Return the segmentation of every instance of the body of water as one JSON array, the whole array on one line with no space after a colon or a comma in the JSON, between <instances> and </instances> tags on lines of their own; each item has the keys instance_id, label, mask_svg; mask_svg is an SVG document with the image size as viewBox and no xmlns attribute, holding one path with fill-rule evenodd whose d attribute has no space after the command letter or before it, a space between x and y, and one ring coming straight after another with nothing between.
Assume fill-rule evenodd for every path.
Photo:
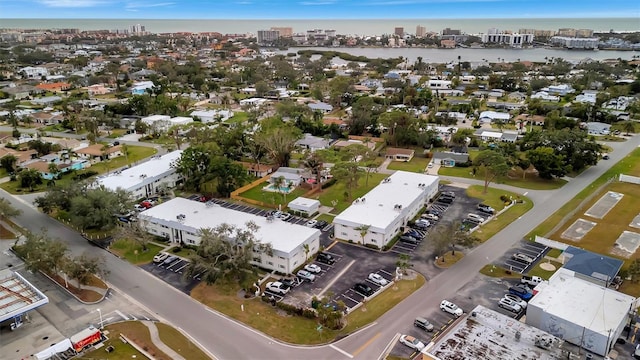
<instances>
[{"instance_id":1,"label":"body of water","mask_svg":"<svg viewBox=\"0 0 640 360\"><path fill-rule=\"evenodd\" d=\"M474 48L441 49L421 48L337 48L315 47L306 47L302 48L291 48L285 51L273 51L279 54L285 54L307 49L326 51L335 51L348 53L357 56L364 56L368 58L397 58L401 56L408 60L410 64L415 62L418 57L422 57L424 63L447 63L452 62L457 63L459 55L462 62L467 61L475 63L482 62L487 62L491 63L500 62L530 61L537 62L542 62L552 58L560 58L575 63L589 58L594 60L617 59L631 60L633 56L640 56L640 52L634 51L588 51L540 48L522 49L496 49ZM345 62L337 59L336 63Z\"/></svg>"},{"instance_id":2,"label":"body of water","mask_svg":"<svg viewBox=\"0 0 640 360\"><path fill-rule=\"evenodd\" d=\"M303 20L276 19L266 20L168 19L0 19L0 28L42 29L63 28L77 28L83 30L99 30L128 29L131 25L138 24L144 25L147 31L155 33L170 32L203 32L238 33L252 33L272 27L292 27L294 32L305 32L310 29L335 29L338 34L351 35L380 35L393 33L395 27L403 27L407 33L414 33L417 25L423 26L429 31L440 32L445 28L459 29L469 34L486 33L489 28L517 31L522 28L545 30L557 30L561 28L592 29L596 31L640 31L640 18L545 18L501 19L395 19L317 20L313 19Z\"/></svg>"}]
</instances>

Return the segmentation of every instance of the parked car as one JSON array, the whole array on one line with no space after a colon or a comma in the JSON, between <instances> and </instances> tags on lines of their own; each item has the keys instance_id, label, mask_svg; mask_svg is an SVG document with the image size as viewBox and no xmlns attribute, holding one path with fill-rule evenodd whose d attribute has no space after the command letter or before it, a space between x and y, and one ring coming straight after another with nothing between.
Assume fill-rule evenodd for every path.
<instances>
[{"instance_id":1,"label":"parked car","mask_svg":"<svg viewBox=\"0 0 640 360\"><path fill-rule=\"evenodd\" d=\"M439 219L438 215L427 213L422 215L421 214L421 218L423 218L432 221L438 221Z\"/></svg>"},{"instance_id":2,"label":"parked car","mask_svg":"<svg viewBox=\"0 0 640 360\"><path fill-rule=\"evenodd\" d=\"M158 198L154 199L149 198L145 200L142 202L146 202L152 205L153 206L155 206L157 203L157 199Z\"/></svg>"},{"instance_id":3,"label":"parked car","mask_svg":"<svg viewBox=\"0 0 640 360\"><path fill-rule=\"evenodd\" d=\"M477 205L477 209L481 212L492 215L495 213L495 209L494 209L490 206L482 203Z\"/></svg>"},{"instance_id":4,"label":"parked car","mask_svg":"<svg viewBox=\"0 0 640 360\"><path fill-rule=\"evenodd\" d=\"M177 256L175 256L171 255L166 258L165 259L162 263L163 266L168 266L170 265L179 259Z\"/></svg>"},{"instance_id":5,"label":"parked car","mask_svg":"<svg viewBox=\"0 0 640 360\"><path fill-rule=\"evenodd\" d=\"M399 340L401 343L417 351L421 351L425 346L421 341L412 336L406 335L402 335Z\"/></svg>"},{"instance_id":6,"label":"parked car","mask_svg":"<svg viewBox=\"0 0 640 360\"><path fill-rule=\"evenodd\" d=\"M304 270L308 271L312 273L317 274L322 272L322 268L319 266L315 264L307 264L306 266L305 264Z\"/></svg>"},{"instance_id":7,"label":"parked car","mask_svg":"<svg viewBox=\"0 0 640 360\"><path fill-rule=\"evenodd\" d=\"M445 191L441 193L441 196L451 197L452 198L456 198L456 194L452 191Z\"/></svg>"},{"instance_id":8,"label":"parked car","mask_svg":"<svg viewBox=\"0 0 640 360\"><path fill-rule=\"evenodd\" d=\"M323 220L319 220L315 225L314 228L321 229L322 229L328 225L328 222L327 222Z\"/></svg>"},{"instance_id":9,"label":"parked car","mask_svg":"<svg viewBox=\"0 0 640 360\"><path fill-rule=\"evenodd\" d=\"M420 240L424 237L424 233L420 230L413 229L409 229L405 234L415 238L415 239Z\"/></svg>"},{"instance_id":10,"label":"parked car","mask_svg":"<svg viewBox=\"0 0 640 360\"><path fill-rule=\"evenodd\" d=\"M336 259L331 255L327 253L319 252L316 257L316 261L317 261L330 265L334 264L336 261Z\"/></svg>"},{"instance_id":11,"label":"parked car","mask_svg":"<svg viewBox=\"0 0 640 360\"><path fill-rule=\"evenodd\" d=\"M153 262L156 263L160 263L162 262L169 257L169 254L162 252L159 253L153 257Z\"/></svg>"},{"instance_id":12,"label":"parked car","mask_svg":"<svg viewBox=\"0 0 640 360\"><path fill-rule=\"evenodd\" d=\"M507 293L509 294L505 294L503 298L509 299L517 303L522 309L526 309L527 305L527 302L519 297L515 295L511 294Z\"/></svg>"},{"instance_id":13,"label":"parked car","mask_svg":"<svg viewBox=\"0 0 640 360\"><path fill-rule=\"evenodd\" d=\"M288 293L290 289L290 287L282 283L282 282L277 281L275 282L268 282L265 289L269 291L280 295L284 295Z\"/></svg>"},{"instance_id":14,"label":"parked car","mask_svg":"<svg viewBox=\"0 0 640 360\"><path fill-rule=\"evenodd\" d=\"M407 234L400 236L399 241L402 242L413 244L419 244L419 240L409 235L405 235Z\"/></svg>"},{"instance_id":15,"label":"parked car","mask_svg":"<svg viewBox=\"0 0 640 360\"><path fill-rule=\"evenodd\" d=\"M421 317L417 317L414 321L414 326L424 330L430 332L434 330L434 325L430 323L427 319Z\"/></svg>"},{"instance_id":16,"label":"parked car","mask_svg":"<svg viewBox=\"0 0 640 360\"><path fill-rule=\"evenodd\" d=\"M531 276L523 275L520 282L523 284L525 284L529 285L533 287L537 286L539 284L544 281L541 277L535 276Z\"/></svg>"},{"instance_id":17,"label":"parked car","mask_svg":"<svg viewBox=\"0 0 640 360\"><path fill-rule=\"evenodd\" d=\"M443 300L440 305L440 309L445 312L447 312L455 316L455 317L459 317L463 315L464 311L455 304L446 300Z\"/></svg>"},{"instance_id":18,"label":"parked car","mask_svg":"<svg viewBox=\"0 0 640 360\"><path fill-rule=\"evenodd\" d=\"M455 198L443 196L440 196L437 201L442 203L449 204L453 203L454 199Z\"/></svg>"},{"instance_id":19,"label":"parked car","mask_svg":"<svg viewBox=\"0 0 640 360\"><path fill-rule=\"evenodd\" d=\"M139 204L135 204L134 206L134 210L140 212L146 210L147 208Z\"/></svg>"},{"instance_id":20,"label":"parked car","mask_svg":"<svg viewBox=\"0 0 640 360\"><path fill-rule=\"evenodd\" d=\"M506 298L501 298L498 303L498 306L502 308L515 313L519 313L522 309L520 305L514 301L510 299Z\"/></svg>"},{"instance_id":21,"label":"parked car","mask_svg":"<svg viewBox=\"0 0 640 360\"><path fill-rule=\"evenodd\" d=\"M485 220L486 219L480 216L480 215L472 213L470 213L467 215L467 219L481 223L483 223Z\"/></svg>"},{"instance_id":22,"label":"parked car","mask_svg":"<svg viewBox=\"0 0 640 360\"><path fill-rule=\"evenodd\" d=\"M318 221L311 219L313 220L309 220L306 224L307 227L311 227L314 228Z\"/></svg>"},{"instance_id":23,"label":"parked car","mask_svg":"<svg viewBox=\"0 0 640 360\"><path fill-rule=\"evenodd\" d=\"M605 160L609 160L609 158L610 158L608 154L603 154L602 159Z\"/></svg>"},{"instance_id":24,"label":"parked car","mask_svg":"<svg viewBox=\"0 0 640 360\"><path fill-rule=\"evenodd\" d=\"M296 274L298 277L304 281L312 282L315 281L315 275L306 270L299 270Z\"/></svg>"},{"instance_id":25,"label":"parked car","mask_svg":"<svg viewBox=\"0 0 640 360\"><path fill-rule=\"evenodd\" d=\"M633 355L634 359L640 359L640 344L636 345Z\"/></svg>"},{"instance_id":26,"label":"parked car","mask_svg":"<svg viewBox=\"0 0 640 360\"><path fill-rule=\"evenodd\" d=\"M153 207L153 204L149 203L151 202L146 201L142 201L139 205L145 208L145 209L149 209L149 208Z\"/></svg>"},{"instance_id":27,"label":"parked car","mask_svg":"<svg viewBox=\"0 0 640 360\"><path fill-rule=\"evenodd\" d=\"M530 264L534 262L534 259L530 256L523 253L516 253L512 255L512 259L514 260L528 264Z\"/></svg>"},{"instance_id":28,"label":"parked car","mask_svg":"<svg viewBox=\"0 0 640 360\"><path fill-rule=\"evenodd\" d=\"M291 214L284 212L286 213L282 213L279 218L281 219L279 220L285 221L289 220L292 216Z\"/></svg>"},{"instance_id":29,"label":"parked car","mask_svg":"<svg viewBox=\"0 0 640 360\"><path fill-rule=\"evenodd\" d=\"M374 292L372 288L366 284L364 283L357 283L353 286L353 290L362 295L367 296L371 296Z\"/></svg>"},{"instance_id":30,"label":"parked car","mask_svg":"<svg viewBox=\"0 0 640 360\"><path fill-rule=\"evenodd\" d=\"M277 210L271 215L275 218L280 218L283 213L282 211Z\"/></svg>"},{"instance_id":31,"label":"parked car","mask_svg":"<svg viewBox=\"0 0 640 360\"><path fill-rule=\"evenodd\" d=\"M517 285L509 288L509 293L517 296L526 301L530 300L533 296L529 288L526 287L521 285Z\"/></svg>"},{"instance_id":32,"label":"parked car","mask_svg":"<svg viewBox=\"0 0 640 360\"><path fill-rule=\"evenodd\" d=\"M283 278L279 281L281 282L285 285L291 288L299 284L300 283L300 279L296 277L291 277L287 278Z\"/></svg>"},{"instance_id":33,"label":"parked car","mask_svg":"<svg viewBox=\"0 0 640 360\"><path fill-rule=\"evenodd\" d=\"M369 280L380 286L384 286L388 284L388 281L380 275L376 273L370 273L368 277Z\"/></svg>"},{"instance_id":34,"label":"parked car","mask_svg":"<svg viewBox=\"0 0 640 360\"><path fill-rule=\"evenodd\" d=\"M432 214L437 216L440 217L442 216L442 211L432 208L431 208L427 210L428 215L429 214Z\"/></svg>"}]
</instances>

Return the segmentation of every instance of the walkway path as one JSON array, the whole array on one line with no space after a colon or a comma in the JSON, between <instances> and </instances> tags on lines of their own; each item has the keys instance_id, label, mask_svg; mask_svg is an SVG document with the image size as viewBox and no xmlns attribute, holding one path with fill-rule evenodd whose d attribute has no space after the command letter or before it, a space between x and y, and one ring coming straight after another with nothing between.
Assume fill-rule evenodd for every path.
<instances>
[{"instance_id":1,"label":"walkway path","mask_svg":"<svg viewBox=\"0 0 640 360\"><path fill-rule=\"evenodd\" d=\"M154 322L148 321L141 321L149 330L152 343L160 350L170 357L171 359L176 360L187 360L175 351L162 342L162 340L160 339L158 330Z\"/></svg>"}]
</instances>

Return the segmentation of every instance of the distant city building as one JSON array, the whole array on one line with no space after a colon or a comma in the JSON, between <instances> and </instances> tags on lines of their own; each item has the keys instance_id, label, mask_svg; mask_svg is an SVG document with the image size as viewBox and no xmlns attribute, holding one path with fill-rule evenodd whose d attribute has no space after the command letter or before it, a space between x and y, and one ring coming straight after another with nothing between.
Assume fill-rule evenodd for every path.
<instances>
[{"instance_id":1,"label":"distant city building","mask_svg":"<svg viewBox=\"0 0 640 360\"><path fill-rule=\"evenodd\" d=\"M559 29L556 35L558 36L565 37L589 38L593 37L593 30L589 29L580 29L566 28L562 28L560 29Z\"/></svg>"},{"instance_id":2,"label":"distant city building","mask_svg":"<svg viewBox=\"0 0 640 360\"><path fill-rule=\"evenodd\" d=\"M571 28L560 28L557 33L558 36L569 37L575 37L576 35L576 30Z\"/></svg>"},{"instance_id":3,"label":"distant city building","mask_svg":"<svg viewBox=\"0 0 640 360\"><path fill-rule=\"evenodd\" d=\"M292 35L292 40L296 42L297 43L304 43L307 41L307 37L305 33L297 33Z\"/></svg>"},{"instance_id":4,"label":"distant city building","mask_svg":"<svg viewBox=\"0 0 640 360\"><path fill-rule=\"evenodd\" d=\"M515 34L506 32L502 32L497 29L493 28L489 29L487 34L482 34L482 43L488 43L505 44L514 47L520 47L524 44L532 43L534 38L534 34Z\"/></svg>"},{"instance_id":5,"label":"distant city building","mask_svg":"<svg viewBox=\"0 0 640 360\"><path fill-rule=\"evenodd\" d=\"M533 34L535 38L543 37L548 38L554 36L556 32L552 30L547 30L529 29L525 29L523 28L518 30L518 33L523 34Z\"/></svg>"},{"instance_id":6,"label":"distant city building","mask_svg":"<svg viewBox=\"0 0 640 360\"><path fill-rule=\"evenodd\" d=\"M461 30L452 29L448 28L444 28L442 32L442 35L461 35Z\"/></svg>"},{"instance_id":7,"label":"distant city building","mask_svg":"<svg viewBox=\"0 0 640 360\"><path fill-rule=\"evenodd\" d=\"M280 37L291 38L293 33L292 28L293 27L271 27L270 30L273 31L278 31Z\"/></svg>"},{"instance_id":8,"label":"distant city building","mask_svg":"<svg viewBox=\"0 0 640 360\"><path fill-rule=\"evenodd\" d=\"M416 28L415 36L420 38L425 37L426 33L426 28L423 26L418 25Z\"/></svg>"},{"instance_id":9,"label":"distant city building","mask_svg":"<svg viewBox=\"0 0 640 360\"><path fill-rule=\"evenodd\" d=\"M328 38L332 38L336 37L336 30L330 29L328 29L324 31L326 35Z\"/></svg>"},{"instance_id":10,"label":"distant city building","mask_svg":"<svg viewBox=\"0 0 640 360\"><path fill-rule=\"evenodd\" d=\"M404 27L395 27L394 32L395 35L399 36L403 36L404 34Z\"/></svg>"},{"instance_id":11,"label":"distant city building","mask_svg":"<svg viewBox=\"0 0 640 360\"><path fill-rule=\"evenodd\" d=\"M550 41L552 44L560 46L571 49L597 49L600 41L599 38L583 38L573 37L559 36L555 36L550 39Z\"/></svg>"},{"instance_id":12,"label":"distant city building","mask_svg":"<svg viewBox=\"0 0 640 360\"><path fill-rule=\"evenodd\" d=\"M133 34L144 34L146 31L145 26L140 24L135 24L130 27L130 32Z\"/></svg>"},{"instance_id":13,"label":"distant city building","mask_svg":"<svg viewBox=\"0 0 640 360\"><path fill-rule=\"evenodd\" d=\"M258 44L269 44L274 42L278 40L280 36L280 32L276 30L259 30L257 33L257 40Z\"/></svg>"},{"instance_id":14,"label":"distant city building","mask_svg":"<svg viewBox=\"0 0 640 360\"><path fill-rule=\"evenodd\" d=\"M456 46L456 41L452 39L442 39L440 42L440 46L444 48L449 48L447 49L455 48Z\"/></svg>"},{"instance_id":15,"label":"distant city building","mask_svg":"<svg viewBox=\"0 0 640 360\"><path fill-rule=\"evenodd\" d=\"M583 38L589 38L593 37L593 35L594 31L590 29L578 29L580 30L576 30L576 37Z\"/></svg>"}]
</instances>

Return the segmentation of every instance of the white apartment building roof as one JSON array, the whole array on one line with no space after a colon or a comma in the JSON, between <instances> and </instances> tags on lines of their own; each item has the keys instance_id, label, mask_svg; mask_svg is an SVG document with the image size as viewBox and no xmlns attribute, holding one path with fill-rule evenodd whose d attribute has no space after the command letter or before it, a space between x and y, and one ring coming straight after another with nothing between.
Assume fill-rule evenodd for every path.
<instances>
[{"instance_id":1,"label":"white apartment building roof","mask_svg":"<svg viewBox=\"0 0 640 360\"><path fill-rule=\"evenodd\" d=\"M157 121L168 121L172 118L170 116L164 115L151 115L141 119L142 122L151 125Z\"/></svg>"},{"instance_id":2,"label":"white apartment building roof","mask_svg":"<svg viewBox=\"0 0 640 360\"><path fill-rule=\"evenodd\" d=\"M183 150L177 150L161 156L156 156L143 163L121 171L113 173L108 176L96 179L98 185L101 185L108 189L115 190L119 188L126 190L130 190L140 186L146 179L152 179L165 173L172 170L171 164L179 159Z\"/></svg>"},{"instance_id":3,"label":"white apartment building roof","mask_svg":"<svg viewBox=\"0 0 640 360\"><path fill-rule=\"evenodd\" d=\"M586 328L608 337L610 329L617 329L626 316L635 300L633 297L573 276L575 272L561 267L550 279L548 283L541 283L536 287L537 293L528 304L539 308L548 314L563 319L581 327Z\"/></svg>"},{"instance_id":4,"label":"white apartment building roof","mask_svg":"<svg viewBox=\"0 0 640 360\"><path fill-rule=\"evenodd\" d=\"M190 231L195 233L204 228L213 228L224 223L245 229L247 222L252 221L259 227L255 237L261 242L271 244L274 251L289 254L307 240L318 235L319 230L276 219L268 221L266 217L234 210L211 203L204 203L177 197L138 214L141 219L157 219L160 223L172 228ZM185 215L182 223L176 218L180 215Z\"/></svg>"},{"instance_id":5,"label":"white apartment building roof","mask_svg":"<svg viewBox=\"0 0 640 360\"><path fill-rule=\"evenodd\" d=\"M362 224L370 225L372 230L379 232L386 232L387 229L401 213L395 206L399 205L406 208L420 196L424 193L424 188L419 187L419 184L425 184L427 187L440 180L437 176L401 171L396 171L364 196L358 200L354 201L354 203L334 219L334 223L348 224L352 226L358 226Z\"/></svg>"}]
</instances>

